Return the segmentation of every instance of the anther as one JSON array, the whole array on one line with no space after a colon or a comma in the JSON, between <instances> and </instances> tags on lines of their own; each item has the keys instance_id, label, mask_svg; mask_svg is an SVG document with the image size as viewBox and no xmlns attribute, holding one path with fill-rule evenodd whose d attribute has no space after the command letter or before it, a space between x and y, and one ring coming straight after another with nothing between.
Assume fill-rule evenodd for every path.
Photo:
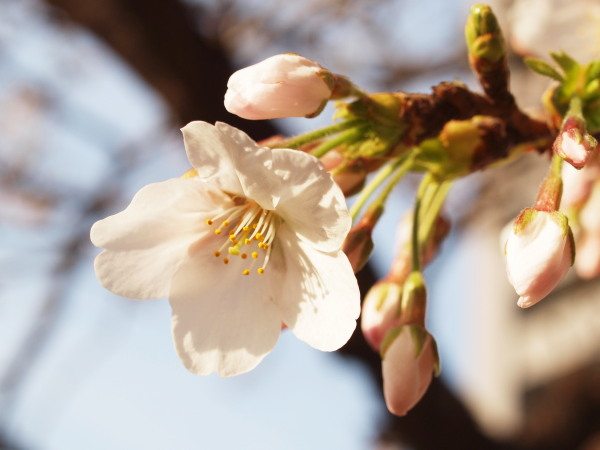
<instances>
[{"instance_id":1,"label":"anther","mask_svg":"<svg viewBox=\"0 0 600 450\"><path fill-rule=\"evenodd\" d=\"M243 259L246 259L248 255L245 253L243 253L239 256Z\"/></svg>"},{"instance_id":2,"label":"anther","mask_svg":"<svg viewBox=\"0 0 600 450\"><path fill-rule=\"evenodd\" d=\"M258 253L256 252L252 252L251 256L255 259L258 258Z\"/></svg>"},{"instance_id":3,"label":"anther","mask_svg":"<svg viewBox=\"0 0 600 450\"><path fill-rule=\"evenodd\" d=\"M215 257L219 257L220 255L220 251L214 251L214 253L213 253Z\"/></svg>"},{"instance_id":4,"label":"anther","mask_svg":"<svg viewBox=\"0 0 600 450\"><path fill-rule=\"evenodd\" d=\"M228 264L229 260L226 256L223 260L224 265L225 264Z\"/></svg>"},{"instance_id":5,"label":"anther","mask_svg":"<svg viewBox=\"0 0 600 450\"><path fill-rule=\"evenodd\" d=\"M250 273L251 272L247 269L246 269L241 273L244 275L249 275Z\"/></svg>"},{"instance_id":6,"label":"anther","mask_svg":"<svg viewBox=\"0 0 600 450\"><path fill-rule=\"evenodd\" d=\"M222 233L222 230L220 229L216 229L215 231L215 235L216 234L218 235Z\"/></svg>"},{"instance_id":7,"label":"anther","mask_svg":"<svg viewBox=\"0 0 600 450\"><path fill-rule=\"evenodd\" d=\"M264 268L260 267L262 268L258 268L257 271L258 274L264 274L265 271Z\"/></svg>"},{"instance_id":8,"label":"anther","mask_svg":"<svg viewBox=\"0 0 600 450\"><path fill-rule=\"evenodd\" d=\"M209 224L209 226L213 224L213 221L210 219L208 219L205 221L208 226Z\"/></svg>"},{"instance_id":9,"label":"anther","mask_svg":"<svg viewBox=\"0 0 600 450\"><path fill-rule=\"evenodd\" d=\"M222 224L223 227L227 227L229 224L229 222L228 221L224 221Z\"/></svg>"}]
</instances>

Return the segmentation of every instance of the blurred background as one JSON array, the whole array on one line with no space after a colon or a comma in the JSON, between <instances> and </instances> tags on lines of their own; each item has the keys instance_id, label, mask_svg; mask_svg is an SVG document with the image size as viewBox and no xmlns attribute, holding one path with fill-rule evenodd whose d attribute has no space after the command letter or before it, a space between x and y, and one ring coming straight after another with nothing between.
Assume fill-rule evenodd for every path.
<instances>
[{"instance_id":1,"label":"blurred background","mask_svg":"<svg viewBox=\"0 0 600 450\"><path fill-rule=\"evenodd\" d=\"M502 228L532 201L547 164L541 156L530 156L499 170L470 176L456 185L445 209L455 226L439 257L426 272L430 285L428 325L439 343L443 374L406 418L391 417L382 401L379 358L357 333L341 352L328 355L312 349L284 332L274 352L253 372L231 379L193 376L179 363L171 342L169 305L165 299L140 302L117 297L101 288L93 273L93 258L99 251L88 242L91 223L123 209L141 186L180 175L188 169L179 128L191 120L226 121L259 140L277 133L293 134L331 122L330 107L319 118L252 122L230 115L222 108L227 79L234 70L280 52L300 52L370 91L395 90L426 92L439 81L458 79L477 89L468 67L462 29L471 4L465 1L419 0L151 0L0 0L0 448L41 450L234 449L600 449L600 284L568 277L551 296L531 310L518 310L515 293L506 280L499 237ZM513 50L544 57L548 51L562 48L583 60L600 57L600 3L596 0L493 0ZM388 239L409 202L416 179L409 177L396 193L384 224L377 232L374 262L359 274L362 293L385 271L392 258ZM526 73L520 58L511 52L512 82L519 104L534 112L547 81Z\"/></svg>"}]
</instances>

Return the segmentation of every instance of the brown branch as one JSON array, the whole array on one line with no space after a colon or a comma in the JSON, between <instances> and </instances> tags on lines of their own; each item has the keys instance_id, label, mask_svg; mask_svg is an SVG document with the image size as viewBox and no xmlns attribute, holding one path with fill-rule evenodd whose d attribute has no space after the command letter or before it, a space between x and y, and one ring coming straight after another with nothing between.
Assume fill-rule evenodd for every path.
<instances>
[{"instance_id":1,"label":"brown branch","mask_svg":"<svg viewBox=\"0 0 600 450\"><path fill-rule=\"evenodd\" d=\"M219 44L202 37L197 31L191 12L180 1L166 0L113 0L91 1L69 0L45 0L48 4L56 6L55 15L59 18L63 15L96 34L119 55L150 85L160 94L170 107L178 126L193 120L203 120L208 122L225 121L248 132L257 140L276 134L276 130L269 122L259 121L249 122L230 114L224 109L223 102L227 80L234 70Z\"/></svg>"}]
</instances>

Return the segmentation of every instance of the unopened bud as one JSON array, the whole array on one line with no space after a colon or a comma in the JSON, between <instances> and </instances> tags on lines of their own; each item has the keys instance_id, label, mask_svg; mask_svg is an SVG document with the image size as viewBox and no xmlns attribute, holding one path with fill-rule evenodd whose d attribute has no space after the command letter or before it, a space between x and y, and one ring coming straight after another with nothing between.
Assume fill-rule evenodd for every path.
<instances>
[{"instance_id":1,"label":"unopened bud","mask_svg":"<svg viewBox=\"0 0 600 450\"><path fill-rule=\"evenodd\" d=\"M369 259L374 247L372 239L372 233L375 226L383 211L383 207L372 208L366 212L356 226L351 229L347 236L343 246L343 250L350 262L355 273L361 270Z\"/></svg>"},{"instance_id":2,"label":"unopened bud","mask_svg":"<svg viewBox=\"0 0 600 450\"><path fill-rule=\"evenodd\" d=\"M235 72L228 81L228 89L225 96L225 106L228 111L243 118L254 120L288 117L312 117L319 114L332 95L335 80L335 76L315 62L296 54L281 54L269 58L263 61Z\"/></svg>"},{"instance_id":3,"label":"unopened bud","mask_svg":"<svg viewBox=\"0 0 600 450\"><path fill-rule=\"evenodd\" d=\"M367 174L367 170L362 159L347 160L346 157L336 150L331 150L321 157L321 161L326 169L331 173L334 180L346 197L352 196L360 191L364 185Z\"/></svg>"},{"instance_id":4,"label":"unopened bud","mask_svg":"<svg viewBox=\"0 0 600 450\"><path fill-rule=\"evenodd\" d=\"M402 285L385 279L375 284L367 293L363 302L361 318L361 328L364 336L369 344L376 352L380 351L382 341L388 332L401 324L400 317L400 304L402 293Z\"/></svg>"},{"instance_id":5,"label":"unopened bud","mask_svg":"<svg viewBox=\"0 0 600 450\"><path fill-rule=\"evenodd\" d=\"M577 169L584 167L598 144L595 138L586 132L585 120L575 116L569 116L564 122L560 133L554 142L553 148L556 153L567 162Z\"/></svg>"},{"instance_id":6,"label":"unopened bud","mask_svg":"<svg viewBox=\"0 0 600 450\"><path fill-rule=\"evenodd\" d=\"M496 62L505 56L506 50L503 36L497 20L490 7L486 5L478 4L472 7L465 28L465 35L469 52L471 56L478 58L482 58L490 62Z\"/></svg>"},{"instance_id":7,"label":"unopened bud","mask_svg":"<svg viewBox=\"0 0 600 450\"><path fill-rule=\"evenodd\" d=\"M382 371L384 387L384 396L389 412L399 416L403 416L418 403L428 389L433 376L439 374L439 359L435 342L432 336L420 325L406 325L391 330L386 337L382 346Z\"/></svg>"},{"instance_id":8,"label":"unopened bud","mask_svg":"<svg viewBox=\"0 0 600 450\"><path fill-rule=\"evenodd\" d=\"M406 324L416 324L424 326L425 320L426 304L427 294L425 281L421 272L417 271L413 271L409 275L403 285L402 291L401 312L402 322Z\"/></svg>"},{"instance_id":9,"label":"unopened bud","mask_svg":"<svg viewBox=\"0 0 600 450\"><path fill-rule=\"evenodd\" d=\"M505 247L507 272L509 280L519 296L518 305L523 308L530 307L548 295L568 271L574 260L574 249L573 236L566 216L558 211L550 212L527 208L518 217L514 223L513 228Z\"/></svg>"}]
</instances>

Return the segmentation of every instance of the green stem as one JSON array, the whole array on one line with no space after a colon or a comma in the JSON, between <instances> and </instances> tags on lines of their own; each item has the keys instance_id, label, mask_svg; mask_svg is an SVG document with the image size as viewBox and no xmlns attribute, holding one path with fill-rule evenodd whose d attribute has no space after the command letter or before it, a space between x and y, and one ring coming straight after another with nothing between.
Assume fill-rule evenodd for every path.
<instances>
[{"instance_id":1,"label":"green stem","mask_svg":"<svg viewBox=\"0 0 600 450\"><path fill-rule=\"evenodd\" d=\"M576 96L575 96L571 98L569 105L569 110L568 110L566 115L565 116L565 120L570 117L575 117L579 119L583 120L582 105L582 103L580 97Z\"/></svg>"},{"instance_id":2,"label":"green stem","mask_svg":"<svg viewBox=\"0 0 600 450\"><path fill-rule=\"evenodd\" d=\"M341 131L354 127L363 121L356 119L358 120L350 120L335 124L307 133L282 141L275 142L266 145L271 148L285 148L296 149L302 147L302 146L328 136L339 133Z\"/></svg>"},{"instance_id":3,"label":"green stem","mask_svg":"<svg viewBox=\"0 0 600 450\"><path fill-rule=\"evenodd\" d=\"M547 174L540 187L537 199L533 209L541 211L553 212L559 209L562 195L562 175L561 170L563 161L562 157L555 153L552 159L550 169Z\"/></svg>"},{"instance_id":4,"label":"green stem","mask_svg":"<svg viewBox=\"0 0 600 450\"><path fill-rule=\"evenodd\" d=\"M410 169L414 160L414 153L406 156L400 159L401 163L397 166L395 170L391 175L387 184L373 202L375 204L378 206L383 206L393 189L404 176Z\"/></svg>"},{"instance_id":5,"label":"green stem","mask_svg":"<svg viewBox=\"0 0 600 450\"><path fill-rule=\"evenodd\" d=\"M444 203L448 193L452 185L452 181L445 181L435 185L433 194L431 195L427 204L422 209L420 228L418 232L418 238L420 245L425 245L429 239L440 211Z\"/></svg>"},{"instance_id":6,"label":"green stem","mask_svg":"<svg viewBox=\"0 0 600 450\"><path fill-rule=\"evenodd\" d=\"M421 200L417 196L413 210L413 218L411 240L412 264L412 272L420 271L421 267L420 260L420 247L418 237L419 221L419 217L421 204Z\"/></svg>"},{"instance_id":7,"label":"green stem","mask_svg":"<svg viewBox=\"0 0 600 450\"><path fill-rule=\"evenodd\" d=\"M410 153L396 160L391 161L380 169L375 176L361 191L355 202L353 204L350 209L350 213L353 221L355 221L358 214L371 196L398 168L405 165L406 167L402 175L409 170L414 158Z\"/></svg>"},{"instance_id":8,"label":"green stem","mask_svg":"<svg viewBox=\"0 0 600 450\"><path fill-rule=\"evenodd\" d=\"M320 145L313 149L310 153L314 156L318 158L322 157L328 152L338 146L345 143L353 142L363 135L365 128L363 127L357 127L359 128L350 129L343 133L341 133L337 136L328 140L327 140Z\"/></svg>"},{"instance_id":9,"label":"green stem","mask_svg":"<svg viewBox=\"0 0 600 450\"><path fill-rule=\"evenodd\" d=\"M419 234L420 217L422 202L429 187L433 181L433 176L428 172L423 178L417 192L413 212L413 220L411 237L412 267L413 272L421 270Z\"/></svg>"}]
</instances>

